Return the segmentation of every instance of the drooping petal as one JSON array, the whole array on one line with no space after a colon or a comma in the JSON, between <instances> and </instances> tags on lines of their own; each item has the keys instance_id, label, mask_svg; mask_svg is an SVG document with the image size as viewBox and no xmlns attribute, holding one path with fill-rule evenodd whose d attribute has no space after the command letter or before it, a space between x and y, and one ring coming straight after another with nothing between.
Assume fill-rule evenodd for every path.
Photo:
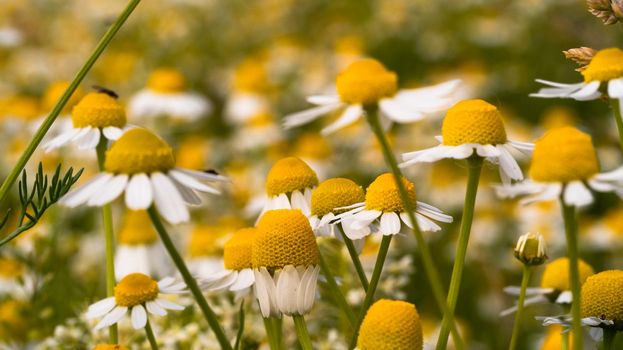
<instances>
[{"instance_id":1,"label":"drooping petal","mask_svg":"<svg viewBox=\"0 0 623 350\"><path fill-rule=\"evenodd\" d=\"M139 304L140 305L135 305L131 310L131 322L134 329L140 329L145 327L147 320L147 315L146 311L143 306Z\"/></svg>"},{"instance_id":2,"label":"drooping petal","mask_svg":"<svg viewBox=\"0 0 623 350\"><path fill-rule=\"evenodd\" d=\"M125 194L125 202L127 207L132 210L143 210L148 208L153 203L153 193L151 183L148 176L143 173L133 175L128 183Z\"/></svg>"},{"instance_id":3,"label":"drooping petal","mask_svg":"<svg viewBox=\"0 0 623 350\"><path fill-rule=\"evenodd\" d=\"M102 190L97 193L92 195L90 200L87 203L87 205L92 206L101 206L111 202L121 195L125 189L128 181L128 175L122 174L116 176L112 179L106 183L106 185L102 187Z\"/></svg>"}]
</instances>

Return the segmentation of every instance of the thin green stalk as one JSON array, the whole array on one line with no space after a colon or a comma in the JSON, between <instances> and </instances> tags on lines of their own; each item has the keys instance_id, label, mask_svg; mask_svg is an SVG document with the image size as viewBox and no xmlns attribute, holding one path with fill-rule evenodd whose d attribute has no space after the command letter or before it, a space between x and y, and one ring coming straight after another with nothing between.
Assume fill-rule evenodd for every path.
<instances>
[{"instance_id":1,"label":"thin green stalk","mask_svg":"<svg viewBox=\"0 0 623 350\"><path fill-rule=\"evenodd\" d=\"M583 345L582 336L581 311L581 300L578 261L578 231L576 219L575 206L568 206L564 201L564 193L565 188L563 185L563 190L560 197L560 201L565 227L569 264L569 276L572 295L571 312L572 316L573 346L573 350L581 350Z\"/></svg>"},{"instance_id":2,"label":"thin green stalk","mask_svg":"<svg viewBox=\"0 0 623 350\"><path fill-rule=\"evenodd\" d=\"M280 348L279 347L275 332L274 325L273 320L272 322L273 317L268 317L270 318L263 318L264 325L267 336L269 343L270 349L273 350L277 350Z\"/></svg>"},{"instance_id":3,"label":"thin green stalk","mask_svg":"<svg viewBox=\"0 0 623 350\"><path fill-rule=\"evenodd\" d=\"M292 317L294 321L297 334L299 342L303 350L313 350L311 340L308 332L306 323L303 316L299 315L293 315Z\"/></svg>"},{"instance_id":4,"label":"thin green stalk","mask_svg":"<svg viewBox=\"0 0 623 350\"><path fill-rule=\"evenodd\" d=\"M154 206L153 205L148 208L148 213L153 224L160 237L162 242L183 278L185 283L193 295L204 315L209 325L214 332L222 349L228 350L232 350L231 344L225 335L213 310L211 309L196 282L187 267L183 259L177 250L165 228Z\"/></svg>"},{"instance_id":5,"label":"thin green stalk","mask_svg":"<svg viewBox=\"0 0 623 350\"><path fill-rule=\"evenodd\" d=\"M360 281L364 290L366 293L369 287L369 283L358 254L353 242L345 233L341 225L342 224L336 224L337 227L342 239L346 246L354 266Z\"/></svg>"},{"instance_id":6,"label":"thin green stalk","mask_svg":"<svg viewBox=\"0 0 623 350\"><path fill-rule=\"evenodd\" d=\"M369 125L376 137L380 145L386 163L389 167L394 177L404 207L408 217L412 225L412 231L416 239L424 266L436 303L444 315L450 315L446 302L444 294L444 289L438 272L427 244L420 230L414 213L415 209L409 198L406 188L401 180L402 174L379 120L378 115L378 106L368 106L366 109L366 118ZM450 320L451 330L455 346L457 350L461 350L465 348L452 318Z\"/></svg>"},{"instance_id":7,"label":"thin green stalk","mask_svg":"<svg viewBox=\"0 0 623 350\"><path fill-rule=\"evenodd\" d=\"M319 256L319 261L321 270L327 281L327 284L332 295L335 301L342 310L346 316L348 320L351 327L354 327L357 321L357 320L353 311L348 303L345 298L321 253Z\"/></svg>"},{"instance_id":8,"label":"thin green stalk","mask_svg":"<svg viewBox=\"0 0 623 350\"><path fill-rule=\"evenodd\" d=\"M353 349L356 345L359 330L367 312L374 298L374 296L383 268L388 252L392 237L392 235L384 235L382 239L381 243L370 282L369 288L366 294L359 314L359 318L350 343L350 348Z\"/></svg>"},{"instance_id":9,"label":"thin green stalk","mask_svg":"<svg viewBox=\"0 0 623 350\"><path fill-rule=\"evenodd\" d=\"M569 350L569 332L561 332L561 350Z\"/></svg>"},{"instance_id":10,"label":"thin green stalk","mask_svg":"<svg viewBox=\"0 0 623 350\"><path fill-rule=\"evenodd\" d=\"M530 280L532 273L532 269L530 266L523 264L523 273L521 286L520 293L518 301L517 310L515 316L512 334L510 343L509 350L514 350L517 348L517 344L521 321L523 313L526 294L526 290Z\"/></svg>"},{"instance_id":11,"label":"thin green stalk","mask_svg":"<svg viewBox=\"0 0 623 350\"><path fill-rule=\"evenodd\" d=\"M456 250L454 263L450 285L447 300L448 313L444 315L436 348L437 350L446 349L448 341L448 337L455 311L462 278L465 261L473 219L475 203L483 162L483 158L475 155L467 159L468 167L468 178L460 229Z\"/></svg>"},{"instance_id":12,"label":"thin green stalk","mask_svg":"<svg viewBox=\"0 0 623 350\"><path fill-rule=\"evenodd\" d=\"M614 118L617 126L619 137L619 141L621 149L622 151L623 149L623 116L621 115L620 104L619 100L615 98L611 98L613 99L610 99L611 108L613 109Z\"/></svg>"},{"instance_id":13,"label":"thin green stalk","mask_svg":"<svg viewBox=\"0 0 623 350\"><path fill-rule=\"evenodd\" d=\"M145 326L145 330L147 338L150 344L152 350L159 350L159 347L156 340L154 333L150 324L150 323L148 318Z\"/></svg>"},{"instance_id":14,"label":"thin green stalk","mask_svg":"<svg viewBox=\"0 0 623 350\"><path fill-rule=\"evenodd\" d=\"M611 350L615 349L614 345L617 332L616 330L608 328L607 328L603 330L604 334L603 335L603 349L606 350Z\"/></svg>"},{"instance_id":15,"label":"thin green stalk","mask_svg":"<svg viewBox=\"0 0 623 350\"><path fill-rule=\"evenodd\" d=\"M283 343L283 336L282 325L283 319L281 318L271 317L272 325L274 332L276 340L277 349L281 350L286 348L285 347Z\"/></svg>"},{"instance_id":16,"label":"thin green stalk","mask_svg":"<svg viewBox=\"0 0 623 350\"><path fill-rule=\"evenodd\" d=\"M131 14L134 10L141 0L131 0L123 11L107 31L102 38L88 59L78 72L47 118L43 122L9 174L0 187L0 202L4 201L10 188L15 182L28 161L50 128L71 97L86 75Z\"/></svg>"},{"instance_id":17,"label":"thin green stalk","mask_svg":"<svg viewBox=\"0 0 623 350\"><path fill-rule=\"evenodd\" d=\"M114 295L114 288L116 284L114 262L114 238L112 212L111 205L107 204L101 208L104 232L105 240L105 254L106 276L106 286L107 296L110 297ZM107 147L107 141L103 136L96 148L99 170L104 171L105 155ZM117 324L114 324L109 327L109 339L112 344L118 344L118 331Z\"/></svg>"}]
</instances>

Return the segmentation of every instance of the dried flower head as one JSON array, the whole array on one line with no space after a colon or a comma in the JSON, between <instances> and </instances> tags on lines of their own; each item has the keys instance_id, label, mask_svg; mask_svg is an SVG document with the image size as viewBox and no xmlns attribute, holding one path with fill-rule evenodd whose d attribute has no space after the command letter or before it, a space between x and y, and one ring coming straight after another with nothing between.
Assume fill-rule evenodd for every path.
<instances>
[{"instance_id":1,"label":"dried flower head","mask_svg":"<svg viewBox=\"0 0 623 350\"><path fill-rule=\"evenodd\" d=\"M620 21L623 17L623 0L587 0L587 3L589 12L601 20L607 25L611 25L616 23Z\"/></svg>"},{"instance_id":2,"label":"dried flower head","mask_svg":"<svg viewBox=\"0 0 623 350\"><path fill-rule=\"evenodd\" d=\"M597 50L589 47L581 47L577 48L572 48L563 52L565 58L569 59L573 61L580 66L576 71L580 72L584 70L588 66L592 59L595 54L596 54Z\"/></svg>"}]
</instances>

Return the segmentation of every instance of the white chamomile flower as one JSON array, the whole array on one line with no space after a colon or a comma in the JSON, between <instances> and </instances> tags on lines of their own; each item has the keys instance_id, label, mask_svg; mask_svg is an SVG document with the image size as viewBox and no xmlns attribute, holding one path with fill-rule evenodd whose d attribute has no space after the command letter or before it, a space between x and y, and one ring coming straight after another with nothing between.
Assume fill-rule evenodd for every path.
<instances>
[{"instance_id":1,"label":"white chamomile flower","mask_svg":"<svg viewBox=\"0 0 623 350\"><path fill-rule=\"evenodd\" d=\"M529 173L531 179L516 184L496 186L497 194L503 198L525 196L520 203L526 204L536 202L558 200L561 196L566 204L580 207L591 204L594 199L589 189L600 192L613 192L623 198L623 167L607 173L599 173L599 166L595 150L590 136L572 127L561 127L549 131L540 139L536 142Z\"/></svg>"},{"instance_id":2,"label":"white chamomile flower","mask_svg":"<svg viewBox=\"0 0 623 350\"><path fill-rule=\"evenodd\" d=\"M358 203L342 209L352 209L344 213L337 215L336 218L341 222L347 236L351 239L361 239L373 232L378 232L384 235L394 235L400 233L403 223L409 227L413 227L406 212L392 173L386 173L377 177L367 188L364 202ZM453 221L452 217L445 214L439 209L428 204L416 201L415 185L405 178L401 178L407 190L412 206L416 208L414 213L419 227L423 231L438 231L442 228L432 220L449 223ZM378 220L378 225L371 225Z\"/></svg>"},{"instance_id":3,"label":"white chamomile flower","mask_svg":"<svg viewBox=\"0 0 623 350\"><path fill-rule=\"evenodd\" d=\"M71 114L72 124L72 128L64 130L57 136L48 142L43 146L44 150L48 152L73 142L77 143L79 149L95 149L100 142L101 136L109 140L116 140L120 138L126 128L126 116L124 108L118 102L113 92L101 90L103 91L93 92L86 95L74 107Z\"/></svg>"},{"instance_id":4,"label":"white chamomile flower","mask_svg":"<svg viewBox=\"0 0 623 350\"><path fill-rule=\"evenodd\" d=\"M514 149L528 153L532 152L533 144L508 140L502 118L498 108L480 99L472 99L459 102L449 109L443 121L442 130L442 136L438 138L441 144L432 148L403 154L404 161L400 167L404 167L423 162L435 162L439 160L448 158L455 159L465 159L476 155L494 164L499 165L500 177L504 183L509 183L513 180L523 180L522 171L510 151Z\"/></svg>"},{"instance_id":5,"label":"white chamomile flower","mask_svg":"<svg viewBox=\"0 0 623 350\"><path fill-rule=\"evenodd\" d=\"M311 226L317 236L332 236L341 239L341 235L335 232L338 225L347 225L343 223L336 222L337 216L345 211L336 208L348 207L365 201L365 195L362 187L351 180L344 178L333 178L324 181L316 188L312 191L311 204L311 215L309 218Z\"/></svg>"},{"instance_id":6,"label":"white chamomile flower","mask_svg":"<svg viewBox=\"0 0 623 350\"><path fill-rule=\"evenodd\" d=\"M225 177L211 173L184 169L175 167L175 162L172 149L166 142L148 130L140 128L135 128L128 131L117 141L111 147L106 153L104 171L80 187L70 192L59 201L60 204L71 208L84 204L91 206L102 206L114 200L125 192L125 202L128 208L134 210L148 209L154 202L158 211L168 222L175 224L188 221L190 217L187 205L200 205L201 199L194 191L217 194L219 191L203 182L227 181Z\"/></svg>"},{"instance_id":7,"label":"white chamomile flower","mask_svg":"<svg viewBox=\"0 0 623 350\"><path fill-rule=\"evenodd\" d=\"M311 197L312 191L318 184L318 179L316 173L303 161L296 157L287 157L281 159L273 165L267 176L266 183L266 190L268 198L263 211L278 209L300 209L305 215L309 216L311 211Z\"/></svg>"},{"instance_id":8,"label":"white chamomile flower","mask_svg":"<svg viewBox=\"0 0 623 350\"><path fill-rule=\"evenodd\" d=\"M163 297L163 295L172 295L185 293L186 284L182 283L176 283L175 279L171 277L165 278L157 282L150 277L140 273L133 273L123 278L115 287L114 292L114 296L104 299L89 306L86 316L89 319L102 318L100 322L95 326L95 331L117 323L127 315L130 315L132 325L134 329L144 328L147 322L148 313L159 316L166 316L167 310L184 310L183 306L174 303Z\"/></svg>"},{"instance_id":9,"label":"white chamomile flower","mask_svg":"<svg viewBox=\"0 0 623 350\"><path fill-rule=\"evenodd\" d=\"M284 125L287 129L312 122L322 116L335 111L342 111L341 116L333 123L322 130L323 135L329 134L345 127L355 122L365 114L364 106L378 104L383 124L388 127L392 122L403 123L409 123L421 120L430 115L439 113L450 107L457 99L457 91L460 84L460 80L453 80L433 86L415 89L398 90L396 74L388 70L379 62L373 59L362 59L354 62L339 74L336 79L337 95L320 95L308 97L308 102L318 106L313 108L292 114L285 117Z\"/></svg>"}]
</instances>

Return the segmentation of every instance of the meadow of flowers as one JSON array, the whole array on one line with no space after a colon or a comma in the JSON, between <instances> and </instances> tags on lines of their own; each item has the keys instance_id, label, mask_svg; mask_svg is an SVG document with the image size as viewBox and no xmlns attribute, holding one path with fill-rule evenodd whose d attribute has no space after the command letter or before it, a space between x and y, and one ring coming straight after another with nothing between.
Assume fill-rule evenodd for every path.
<instances>
[{"instance_id":1,"label":"meadow of flowers","mask_svg":"<svg viewBox=\"0 0 623 350\"><path fill-rule=\"evenodd\" d=\"M0 316L0 349L226 349L356 349L365 350L458 349L623 349L623 235L623 57L623 0L348 0L340 1L246 0L3 0L0 4Z\"/></svg>"}]
</instances>

